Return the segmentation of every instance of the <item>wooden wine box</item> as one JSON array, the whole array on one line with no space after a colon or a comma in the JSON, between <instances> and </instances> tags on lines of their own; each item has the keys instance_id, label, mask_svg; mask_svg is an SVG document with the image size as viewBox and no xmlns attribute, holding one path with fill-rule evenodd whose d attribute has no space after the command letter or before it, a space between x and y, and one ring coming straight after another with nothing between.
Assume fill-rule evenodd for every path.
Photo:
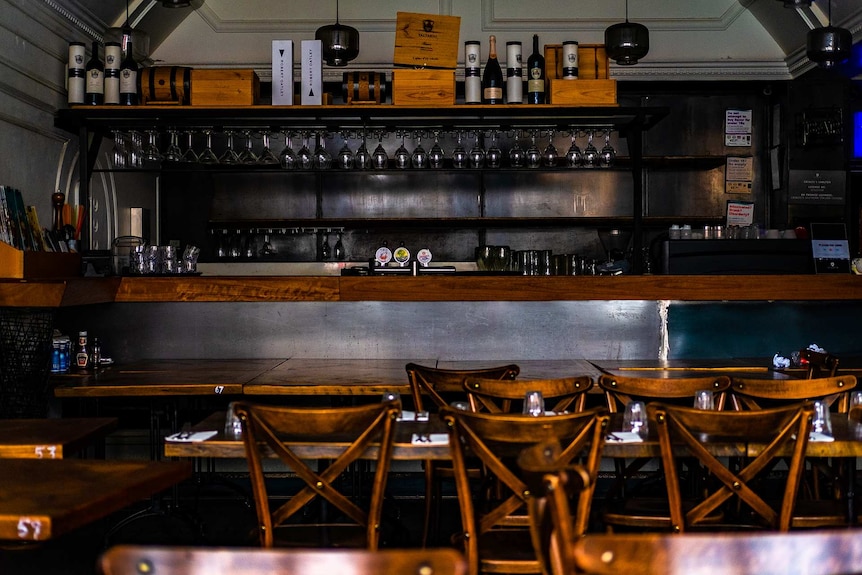
<instances>
[{"instance_id":1,"label":"wooden wine box","mask_svg":"<svg viewBox=\"0 0 862 575\"><path fill-rule=\"evenodd\" d=\"M0 278L24 279L43 278L54 278L73 277L81 275L81 256L77 253L70 253L31 251L22 251L0 241Z\"/></svg>"},{"instance_id":2,"label":"wooden wine box","mask_svg":"<svg viewBox=\"0 0 862 575\"><path fill-rule=\"evenodd\" d=\"M191 73L191 96L190 101L192 106L246 106L258 104L260 95L260 83L258 75L252 69L193 69Z\"/></svg>"},{"instance_id":3,"label":"wooden wine box","mask_svg":"<svg viewBox=\"0 0 862 575\"><path fill-rule=\"evenodd\" d=\"M398 69L393 71L392 92L392 105L407 106L438 106L443 105L450 106L455 104L456 92L455 70L405 69Z\"/></svg>"},{"instance_id":4,"label":"wooden wine box","mask_svg":"<svg viewBox=\"0 0 862 575\"><path fill-rule=\"evenodd\" d=\"M585 80L581 79L567 80L555 78L548 80L548 103L560 105L585 106L617 106L617 85L616 80L603 79L599 80Z\"/></svg>"},{"instance_id":5,"label":"wooden wine box","mask_svg":"<svg viewBox=\"0 0 862 575\"><path fill-rule=\"evenodd\" d=\"M609 62L604 44L578 44L578 79L609 79ZM545 44L544 49L546 79L562 78L562 44Z\"/></svg>"}]
</instances>

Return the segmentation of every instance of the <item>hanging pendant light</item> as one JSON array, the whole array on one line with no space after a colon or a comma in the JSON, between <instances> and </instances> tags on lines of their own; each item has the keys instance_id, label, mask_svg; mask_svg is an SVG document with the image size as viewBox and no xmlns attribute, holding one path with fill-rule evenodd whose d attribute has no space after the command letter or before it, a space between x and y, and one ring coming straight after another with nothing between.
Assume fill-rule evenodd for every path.
<instances>
[{"instance_id":1,"label":"hanging pendant light","mask_svg":"<svg viewBox=\"0 0 862 575\"><path fill-rule=\"evenodd\" d=\"M133 27L130 20L130 15L129 0L125 1L126 18L123 26L108 28L103 35L104 42L120 42L123 52L124 57L130 39L133 47L133 59L141 65L147 65L152 64L150 57L150 38L147 32Z\"/></svg>"},{"instance_id":2,"label":"hanging pendant light","mask_svg":"<svg viewBox=\"0 0 862 575\"><path fill-rule=\"evenodd\" d=\"M810 7L812 0L777 0L783 2L783 6L786 8L795 8Z\"/></svg>"},{"instance_id":3,"label":"hanging pendant light","mask_svg":"<svg viewBox=\"0 0 862 575\"><path fill-rule=\"evenodd\" d=\"M813 29L808 32L806 46L806 52L808 59L824 68L829 69L849 58L852 50L852 33L846 29L832 26L831 15L831 0L828 2L828 26Z\"/></svg>"},{"instance_id":4,"label":"hanging pendant light","mask_svg":"<svg viewBox=\"0 0 862 575\"><path fill-rule=\"evenodd\" d=\"M339 21L338 0L336 0L336 23L318 28L314 37L322 42L322 56L327 65L339 67L346 66L348 62L356 58L359 51L359 33L354 27L341 25Z\"/></svg>"},{"instance_id":5,"label":"hanging pendant light","mask_svg":"<svg viewBox=\"0 0 862 575\"><path fill-rule=\"evenodd\" d=\"M162 0L162 6L166 8L179 8L192 6L190 0Z\"/></svg>"},{"instance_id":6,"label":"hanging pendant light","mask_svg":"<svg viewBox=\"0 0 862 575\"><path fill-rule=\"evenodd\" d=\"M620 65L636 65L640 59L647 55L649 48L649 33L647 27L641 24L628 22L628 0L626 0L626 22L612 25L605 30L605 46L608 57Z\"/></svg>"}]
</instances>

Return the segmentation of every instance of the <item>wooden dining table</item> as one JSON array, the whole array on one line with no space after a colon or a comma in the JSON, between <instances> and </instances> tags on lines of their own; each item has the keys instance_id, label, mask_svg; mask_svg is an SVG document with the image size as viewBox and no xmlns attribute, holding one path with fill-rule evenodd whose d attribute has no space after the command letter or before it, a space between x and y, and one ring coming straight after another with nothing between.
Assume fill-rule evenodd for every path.
<instances>
[{"instance_id":1,"label":"wooden dining table","mask_svg":"<svg viewBox=\"0 0 862 575\"><path fill-rule=\"evenodd\" d=\"M98 417L94 418L49 418L27 419L0 419L0 458L61 459L77 453L94 442L103 438L117 427L118 421L116 417Z\"/></svg>"},{"instance_id":2,"label":"wooden dining table","mask_svg":"<svg viewBox=\"0 0 862 575\"><path fill-rule=\"evenodd\" d=\"M0 462L0 540L15 541L41 541L52 539L123 509L129 505L163 491L191 476L193 466L187 461L158 462L125 460L118 461L71 459L40 460L26 459L7 459Z\"/></svg>"}]
</instances>

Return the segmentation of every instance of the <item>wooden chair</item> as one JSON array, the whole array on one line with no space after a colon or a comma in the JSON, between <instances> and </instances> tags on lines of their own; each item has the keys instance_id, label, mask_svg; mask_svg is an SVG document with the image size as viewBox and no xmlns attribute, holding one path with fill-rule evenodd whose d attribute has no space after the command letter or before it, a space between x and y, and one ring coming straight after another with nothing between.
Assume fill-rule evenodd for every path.
<instances>
[{"instance_id":1,"label":"wooden chair","mask_svg":"<svg viewBox=\"0 0 862 575\"><path fill-rule=\"evenodd\" d=\"M846 415L849 404L848 396L857 385L857 378L852 375L837 376L802 380L778 379L733 378L731 400L732 407L737 410L759 410L765 407L784 405L807 401L821 400L837 408L837 413ZM807 476L810 487L806 497L800 500L793 522L794 527L818 527L843 526L848 523L847 511L843 501L844 471L841 464L819 459L808 459L811 469ZM831 489L823 485L824 477Z\"/></svg>"},{"instance_id":2,"label":"wooden chair","mask_svg":"<svg viewBox=\"0 0 862 575\"><path fill-rule=\"evenodd\" d=\"M541 573L542 565L531 542L528 517L523 512L527 510L532 496L517 465L517 457L524 449L553 441L561 444L551 463L562 469L583 456L581 463L589 474L589 486L580 493L573 522L573 533L584 533L589 523L591 503L609 419L606 409L599 407L579 413L536 417L519 414L495 414L475 413L444 407L441 413L450 430L450 441L463 530L459 540L464 546L471 575L481 573ZM492 477L505 489L501 498L488 503L481 510L475 507L468 468L467 453L480 459Z\"/></svg>"},{"instance_id":3,"label":"wooden chair","mask_svg":"<svg viewBox=\"0 0 862 575\"><path fill-rule=\"evenodd\" d=\"M474 369L451 369L435 368L408 362L405 367L410 385L412 397L416 411L436 411L454 401L472 402L471 397L464 390L463 383L467 377L477 377L510 382L518 376L520 369L516 364L510 364ZM432 532L437 534L439 527L441 500L441 481L453 478L453 470L448 462L424 461L425 483L425 517L423 525L422 545L427 546ZM478 477L482 471L475 467L472 472L474 477ZM471 409L476 410L476 404L470 403Z\"/></svg>"},{"instance_id":4,"label":"wooden chair","mask_svg":"<svg viewBox=\"0 0 862 575\"><path fill-rule=\"evenodd\" d=\"M283 546L359 546L377 550L384 494L390 463L393 438L394 422L400 409L398 400L353 407L325 408L303 408L235 403L235 412L242 422L243 438L258 519L260 544L264 547ZM372 488L367 506L361 507L338 490L335 482L350 468L351 464L360 459L373 442L378 445ZM276 509L271 510L263 466L271 450L306 486ZM291 449L293 442L309 443L323 447L333 443L346 446L344 451L327 465L320 461L321 470L315 471ZM327 515L337 510L343 516L323 517L313 525L296 521L298 513L317 497L333 509L325 509ZM331 456L327 453L321 452L321 458ZM280 534L276 540L276 527Z\"/></svg>"},{"instance_id":5,"label":"wooden chair","mask_svg":"<svg viewBox=\"0 0 862 575\"><path fill-rule=\"evenodd\" d=\"M586 403L586 394L593 386L593 379L587 375L564 378L505 381L500 380L469 377L463 383L464 388L472 397L472 403L477 404L477 411L486 411L490 413L508 413L521 410L524 398L527 392L538 391L546 401L551 400L553 405L546 404L546 409L555 413L567 411L579 412L584 410Z\"/></svg>"},{"instance_id":6,"label":"wooden chair","mask_svg":"<svg viewBox=\"0 0 862 575\"><path fill-rule=\"evenodd\" d=\"M607 374L601 374L597 383L604 393L610 413L622 412L630 401L650 402L655 401L691 406L698 391L713 390L716 411L724 409L727 393L731 385L731 379L725 375L706 375L699 377L670 378L622 376ZM617 528L636 529L664 529L667 525L665 493L637 493L638 489L629 489L629 479L639 472L653 460L649 458L639 458L631 461L615 460L616 478L608 493L603 520L608 530ZM661 470L647 475L637 486L642 490L659 487L662 480Z\"/></svg>"},{"instance_id":7,"label":"wooden chair","mask_svg":"<svg viewBox=\"0 0 862 575\"><path fill-rule=\"evenodd\" d=\"M98 566L102 575L189 575L198 574L219 575L334 575L466 575L466 562L462 554L453 549L405 550L339 550L306 549L300 550L272 549L137 546L116 546L103 553L99 559Z\"/></svg>"},{"instance_id":8,"label":"wooden chair","mask_svg":"<svg viewBox=\"0 0 862 575\"><path fill-rule=\"evenodd\" d=\"M653 403L647 406L648 413L658 432L670 512L669 529L677 533L698 529L722 527L762 527L786 532L790 529L804 466L804 458L814 411L813 404L805 403L754 412L708 411L685 407ZM702 482L703 492L693 499L685 502L678 472L679 459L684 456L697 458L707 479ZM771 478L768 485L762 484L774 461L790 452L783 490L775 490L776 478ZM707 442L719 442L727 452L718 453L705 447ZM753 444L760 446L756 455L748 457L749 447ZM766 494L780 493L780 501L774 504ZM744 461L737 471L732 464L738 457Z\"/></svg>"}]
</instances>

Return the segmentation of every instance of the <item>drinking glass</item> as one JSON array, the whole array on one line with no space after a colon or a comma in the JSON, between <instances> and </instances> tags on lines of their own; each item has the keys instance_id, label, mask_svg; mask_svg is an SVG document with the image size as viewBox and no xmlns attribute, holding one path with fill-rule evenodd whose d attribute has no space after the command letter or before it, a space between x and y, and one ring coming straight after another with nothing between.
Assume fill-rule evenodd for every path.
<instances>
[{"instance_id":1,"label":"drinking glass","mask_svg":"<svg viewBox=\"0 0 862 575\"><path fill-rule=\"evenodd\" d=\"M112 160L114 168L125 168L127 164L127 159L126 157L127 153L123 138L122 132L118 130L112 130L114 145L112 152Z\"/></svg>"},{"instance_id":2,"label":"drinking glass","mask_svg":"<svg viewBox=\"0 0 862 575\"><path fill-rule=\"evenodd\" d=\"M335 260L340 261L344 260L345 256L344 246L342 239L342 232L336 232L336 241L333 253Z\"/></svg>"},{"instance_id":3,"label":"drinking glass","mask_svg":"<svg viewBox=\"0 0 862 575\"><path fill-rule=\"evenodd\" d=\"M230 439L237 440L242 438L242 425L241 421L235 412L235 402L229 402L226 413L224 434L226 439Z\"/></svg>"},{"instance_id":4,"label":"drinking glass","mask_svg":"<svg viewBox=\"0 0 862 575\"><path fill-rule=\"evenodd\" d=\"M337 164L340 169L348 169L353 168L354 156L348 145L348 140L349 136L342 132L343 144L337 156Z\"/></svg>"},{"instance_id":5,"label":"drinking glass","mask_svg":"<svg viewBox=\"0 0 862 575\"><path fill-rule=\"evenodd\" d=\"M298 164L298 159L292 147L292 133L289 131L285 131L285 144L279 155L279 163L283 169L295 169Z\"/></svg>"},{"instance_id":6,"label":"drinking glass","mask_svg":"<svg viewBox=\"0 0 862 575\"><path fill-rule=\"evenodd\" d=\"M827 436L832 436L832 431L831 418L829 406L825 401L815 401L814 404L815 413L811 428L812 432L821 434Z\"/></svg>"},{"instance_id":7,"label":"drinking glass","mask_svg":"<svg viewBox=\"0 0 862 575\"><path fill-rule=\"evenodd\" d=\"M540 391L528 391L525 395L523 407L523 414L535 417L541 416L545 414L544 402L542 394Z\"/></svg>"},{"instance_id":8,"label":"drinking glass","mask_svg":"<svg viewBox=\"0 0 862 575\"><path fill-rule=\"evenodd\" d=\"M531 134L531 144L525 154L526 163L528 168L536 168L540 167L542 160L542 155L536 144L536 138L537 134L534 130Z\"/></svg>"},{"instance_id":9,"label":"drinking glass","mask_svg":"<svg viewBox=\"0 0 862 575\"><path fill-rule=\"evenodd\" d=\"M593 168L597 166L598 160L598 152L593 143L593 131L588 131L588 143L583 152L583 166L587 168Z\"/></svg>"},{"instance_id":10,"label":"drinking glass","mask_svg":"<svg viewBox=\"0 0 862 575\"><path fill-rule=\"evenodd\" d=\"M525 155L524 151L520 146L518 139L520 136L520 132L518 132L513 135L513 145L509 152L509 162L511 167L516 168L523 167L525 160Z\"/></svg>"},{"instance_id":11,"label":"drinking glass","mask_svg":"<svg viewBox=\"0 0 862 575\"><path fill-rule=\"evenodd\" d=\"M198 162L205 164L216 164L219 160L212 148L212 129L203 129L203 133L205 134L205 147L198 158Z\"/></svg>"},{"instance_id":12,"label":"drinking glass","mask_svg":"<svg viewBox=\"0 0 862 575\"><path fill-rule=\"evenodd\" d=\"M331 254L331 250L329 242L329 236L328 232L323 232L321 240L321 258L324 260L328 260Z\"/></svg>"},{"instance_id":13,"label":"drinking glass","mask_svg":"<svg viewBox=\"0 0 862 575\"><path fill-rule=\"evenodd\" d=\"M486 153L486 163L489 168L499 168L502 163L502 151L497 144L497 130L491 130L491 144Z\"/></svg>"},{"instance_id":14,"label":"drinking glass","mask_svg":"<svg viewBox=\"0 0 862 575\"><path fill-rule=\"evenodd\" d=\"M332 157L326 149L324 144L326 137L326 132L318 132L316 138L317 142L314 154L313 162L315 167L319 169L328 169L331 167Z\"/></svg>"},{"instance_id":15,"label":"drinking glass","mask_svg":"<svg viewBox=\"0 0 862 575\"><path fill-rule=\"evenodd\" d=\"M127 167L140 168L142 165L142 156L143 152L142 145L142 136L140 132L132 131L129 134L128 160Z\"/></svg>"},{"instance_id":16,"label":"drinking glass","mask_svg":"<svg viewBox=\"0 0 862 575\"><path fill-rule=\"evenodd\" d=\"M229 165L236 165L240 163L239 155L237 153L234 149L234 130L225 130L227 148L219 158L219 163Z\"/></svg>"},{"instance_id":17,"label":"drinking glass","mask_svg":"<svg viewBox=\"0 0 862 575\"><path fill-rule=\"evenodd\" d=\"M310 136L309 132L302 132L303 144L297 154L298 167L302 169L311 169L314 164L314 157L308 145L308 141Z\"/></svg>"},{"instance_id":18,"label":"drinking glass","mask_svg":"<svg viewBox=\"0 0 862 575\"><path fill-rule=\"evenodd\" d=\"M457 143L456 147L453 151L452 155L453 167L456 168L464 168L468 166L469 157L462 144L462 139L463 133L459 130L457 133Z\"/></svg>"},{"instance_id":19,"label":"drinking glass","mask_svg":"<svg viewBox=\"0 0 862 575\"><path fill-rule=\"evenodd\" d=\"M169 144L164 154L165 161L172 162L179 162L182 158L182 152L178 144L178 133L176 129L168 129L169 137Z\"/></svg>"},{"instance_id":20,"label":"drinking glass","mask_svg":"<svg viewBox=\"0 0 862 575\"><path fill-rule=\"evenodd\" d=\"M694 404L694 408L702 410L715 410L713 391L706 389L708 390L699 390L695 393Z\"/></svg>"},{"instance_id":21,"label":"drinking glass","mask_svg":"<svg viewBox=\"0 0 862 575\"><path fill-rule=\"evenodd\" d=\"M583 159L582 153L576 142L576 137L577 131L572 129L571 136L571 144L566 154L566 162L568 167L572 168L576 168L581 166Z\"/></svg>"},{"instance_id":22,"label":"drinking glass","mask_svg":"<svg viewBox=\"0 0 862 575\"><path fill-rule=\"evenodd\" d=\"M483 167L485 163L485 153L480 144L481 133L477 131L475 137L475 142L473 148L470 150L469 155L470 166L477 169Z\"/></svg>"},{"instance_id":23,"label":"drinking glass","mask_svg":"<svg viewBox=\"0 0 862 575\"><path fill-rule=\"evenodd\" d=\"M442 168L444 163L445 153L439 143L439 131L434 131L434 144L428 154L428 160L430 168Z\"/></svg>"},{"instance_id":24,"label":"drinking glass","mask_svg":"<svg viewBox=\"0 0 862 575\"><path fill-rule=\"evenodd\" d=\"M268 130L264 130L262 133L263 148L259 157L258 158L258 164L265 165L276 165L280 164L280 161L273 151L270 146L271 134Z\"/></svg>"},{"instance_id":25,"label":"drinking glass","mask_svg":"<svg viewBox=\"0 0 862 575\"><path fill-rule=\"evenodd\" d=\"M249 129L242 132L245 139L245 146L243 150L238 156L240 163L248 165L257 164L259 159L253 150L252 132Z\"/></svg>"},{"instance_id":26,"label":"drinking glass","mask_svg":"<svg viewBox=\"0 0 862 575\"><path fill-rule=\"evenodd\" d=\"M367 148L366 140L367 136L363 130L361 143L354 156L354 166L358 169L364 170L372 168L372 157Z\"/></svg>"},{"instance_id":27,"label":"drinking glass","mask_svg":"<svg viewBox=\"0 0 862 575\"><path fill-rule=\"evenodd\" d=\"M606 130L605 135L605 143L599 154L599 163L601 167L608 168L612 166L615 160L616 153L614 148L610 145L610 130Z\"/></svg>"},{"instance_id":28,"label":"drinking glass","mask_svg":"<svg viewBox=\"0 0 862 575\"><path fill-rule=\"evenodd\" d=\"M648 430L646 408L644 402L640 401L631 401L626 406L623 422L622 430L625 432L634 432L642 437L646 437Z\"/></svg>"},{"instance_id":29,"label":"drinking glass","mask_svg":"<svg viewBox=\"0 0 862 575\"><path fill-rule=\"evenodd\" d=\"M143 148L141 156L142 165L148 167L158 167L161 163L164 157L159 150L158 145L158 132L155 130L147 130L148 142Z\"/></svg>"},{"instance_id":30,"label":"drinking glass","mask_svg":"<svg viewBox=\"0 0 862 575\"><path fill-rule=\"evenodd\" d=\"M422 146L421 139L422 141L422 132L417 132L415 135L417 141L417 145L414 149L411 156L411 164L413 168L425 168L428 163L428 155L426 151Z\"/></svg>"},{"instance_id":31,"label":"drinking glass","mask_svg":"<svg viewBox=\"0 0 862 575\"><path fill-rule=\"evenodd\" d=\"M386 169L388 165L389 159L388 155L385 149L382 145L382 141L384 133L385 132L381 131L378 134L378 143L372 155L372 164L374 168L379 170Z\"/></svg>"},{"instance_id":32,"label":"drinking glass","mask_svg":"<svg viewBox=\"0 0 862 575\"><path fill-rule=\"evenodd\" d=\"M404 144L406 132L402 130L399 134L401 138L401 143L395 154L395 166L399 169L405 169L410 167L410 163L411 157Z\"/></svg>"},{"instance_id":33,"label":"drinking glass","mask_svg":"<svg viewBox=\"0 0 862 575\"><path fill-rule=\"evenodd\" d=\"M197 153L193 150L193 138L194 130L187 130L184 132L186 135L186 148L181 158L181 162L191 163L195 163L199 161L199 157Z\"/></svg>"},{"instance_id":34,"label":"drinking glass","mask_svg":"<svg viewBox=\"0 0 862 575\"><path fill-rule=\"evenodd\" d=\"M553 143L554 131L549 129L548 136L548 144L545 148L542 154L542 157L544 165L550 167L555 167L558 157L558 152Z\"/></svg>"}]
</instances>

